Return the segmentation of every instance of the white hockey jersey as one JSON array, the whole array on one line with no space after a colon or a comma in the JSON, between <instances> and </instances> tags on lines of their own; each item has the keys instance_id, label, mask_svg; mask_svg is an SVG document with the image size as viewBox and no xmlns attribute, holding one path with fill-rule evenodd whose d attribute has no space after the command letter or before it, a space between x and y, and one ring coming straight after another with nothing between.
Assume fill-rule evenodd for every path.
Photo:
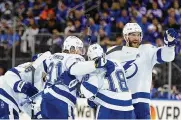
<instances>
[{"instance_id":1,"label":"white hockey jersey","mask_svg":"<svg viewBox=\"0 0 182 120\"><path fill-rule=\"evenodd\" d=\"M78 81L76 80L80 80L81 82L82 76L75 76L70 74L70 69L74 64L85 60L82 56L75 54L59 53L55 53L49 58L45 60L45 64L47 67L47 74L46 79L47 83L46 84L47 88L44 91L44 93L50 92L49 93L58 99L67 103L72 106L74 106L76 103L76 89L73 89L71 92L69 88L70 86L64 82L66 82L66 80L74 81L76 82L75 85ZM58 84L53 87L49 87L49 86L57 83L58 82L60 83ZM79 71L82 69L77 68L77 71Z\"/></svg>"},{"instance_id":2,"label":"white hockey jersey","mask_svg":"<svg viewBox=\"0 0 182 120\"><path fill-rule=\"evenodd\" d=\"M1 77L0 84L1 82L0 88L2 92L0 94L0 99L4 100L5 101L10 105L18 112L21 110L21 111L25 112L30 115L31 115L31 106L20 106L20 103L26 99L28 97L25 94L21 93L14 92L13 88L15 83L16 82L20 80L21 80L32 83L32 71L26 72L25 71L26 68L31 65L31 62L27 62L27 63L22 64L16 67L12 68L6 72L4 76ZM45 73L42 73L43 66L40 65L35 71L34 78L34 86L39 90L43 90L44 86L44 81L43 83L42 75Z\"/></svg>"},{"instance_id":3,"label":"white hockey jersey","mask_svg":"<svg viewBox=\"0 0 182 120\"><path fill-rule=\"evenodd\" d=\"M132 103L131 93L129 89L128 88L126 81L126 78L123 67L121 66L119 62L114 61L116 68L115 66L115 71L112 72L111 76L110 76L106 78L105 75L106 72L105 69L98 69L85 77L85 79L81 86L81 93L87 98L94 98L93 100L96 104L101 105L107 108L115 110L124 111L130 111L134 109Z\"/></svg>"},{"instance_id":4,"label":"white hockey jersey","mask_svg":"<svg viewBox=\"0 0 182 120\"><path fill-rule=\"evenodd\" d=\"M149 44L142 44L144 45L140 45L139 48L123 47L122 49L121 45L119 50L117 45L109 49L108 48L107 56L105 56L109 59L115 59L121 62L125 70L128 81L128 86L132 93L132 99L133 104L140 102L149 103L150 101L150 90L152 79L152 72L153 66L157 63L169 62L173 60L174 60L175 54L174 47L169 47L165 46L158 48ZM126 55L126 59L125 57Z\"/></svg>"}]
</instances>

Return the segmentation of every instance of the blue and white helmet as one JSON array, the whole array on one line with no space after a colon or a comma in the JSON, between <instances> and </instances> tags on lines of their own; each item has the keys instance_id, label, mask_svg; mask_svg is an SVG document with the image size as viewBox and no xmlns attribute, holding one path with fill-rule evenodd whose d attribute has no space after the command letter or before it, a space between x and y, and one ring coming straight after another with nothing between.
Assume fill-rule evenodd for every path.
<instances>
[{"instance_id":1,"label":"blue and white helmet","mask_svg":"<svg viewBox=\"0 0 182 120\"><path fill-rule=\"evenodd\" d=\"M103 56L104 54L103 48L98 44L92 44L94 45L90 45L88 49L87 54L89 60L94 60L96 58Z\"/></svg>"},{"instance_id":2,"label":"blue and white helmet","mask_svg":"<svg viewBox=\"0 0 182 120\"><path fill-rule=\"evenodd\" d=\"M137 32L141 33L141 41L143 37L143 35L142 30L140 26L136 23L128 23L124 26L123 31L123 35L125 40L128 40L128 34L130 33Z\"/></svg>"},{"instance_id":3,"label":"blue and white helmet","mask_svg":"<svg viewBox=\"0 0 182 120\"><path fill-rule=\"evenodd\" d=\"M71 52L71 50L75 50L78 51L78 50L82 52L82 53L80 54L84 54L83 51L84 53L84 48L82 40L81 41L78 37L74 36L68 36L65 40L63 44L63 52L65 50L69 50L67 51Z\"/></svg>"}]
</instances>

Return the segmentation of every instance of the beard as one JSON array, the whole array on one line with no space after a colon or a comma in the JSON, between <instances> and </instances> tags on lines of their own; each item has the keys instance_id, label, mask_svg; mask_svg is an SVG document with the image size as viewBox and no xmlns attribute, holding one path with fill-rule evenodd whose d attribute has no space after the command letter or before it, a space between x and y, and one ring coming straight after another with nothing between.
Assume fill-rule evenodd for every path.
<instances>
[{"instance_id":1,"label":"beard","mask_svg":"<svg viewBox=\"0 0 182 120\"><path fill-rule=\"evenodd\" d=\"M129 47L131 47L138 48L140 44L141 43L134 43L129 41Z\"/></svg>"}]
</instances>

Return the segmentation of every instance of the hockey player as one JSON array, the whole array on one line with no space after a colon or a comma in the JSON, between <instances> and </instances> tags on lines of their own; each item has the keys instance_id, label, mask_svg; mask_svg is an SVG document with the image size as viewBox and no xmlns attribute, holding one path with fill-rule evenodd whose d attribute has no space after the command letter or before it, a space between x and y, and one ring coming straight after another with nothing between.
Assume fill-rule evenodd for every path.
<instances>
[{"instance_id":1,"label":"hockey player","mask_svg":"<svg viewBox=\"0 0 182 120\"><path fill-rule=\"evenodd\" d=\"M42 96L41 110L41 114L44 119L64 119L73 118L73 109L76 103L76 96L78 82L82 80L82 75L84 75L93 71L97 68L104 67L108 66L109 63L107 61L100 57L97 61L85 61L83 57L81 56L83 53L83 44L81 40L75 36L70 36L65 39L65 40L63 44L63 52L61 53L56 53L51 56L51 57L45 60L45 63L47 67L47 87L46 87Z\"/></svg>"},{"instance_id":2,"label":"hockey player","mask_svg":"<svg viewBox=\"0 0 182 120\"><path fill-rule=\"evenodd\" d=\"M115 70L110 74L112 75L105 75L106 72L105 69L101 68L98 69L88 75L87 74L87 79L85 79L81 86L81 92L86 98L93 99L93 102L97 104L97 112L96 119L134 119L135 117L134 110L132 103L131 93L128 88L126 81L125 72L122 66L116 61L110 60L114 62ZM89 60L95 60L99 57L103 56L104 54L103 50L99 44L94 44L90 46L89 46L87 54Z\"/></svg>"},{"instance_id":3,"label":"hockey player","mask_svg":"<svg viewBox=\"0 0 182 120\"><path fill-rule=\"evenodd\" d=\"M21 111L26 112L30 115L31 115L30 110L31 112L31 107L25 108L25 106L21 107L19 106L20 102L28 96L29 98L38 92L38 89L36 88L42 89L41 86L43 87L43 82L41 78L42 77L42 73L41 71L43 66L41 66L41 64L43 60L39 59L33 63L32 62L28 62L17 66L17 67L12 68L6 72L4 76L1 77L0 84L1 84L0 87L0 119L19 119L19 112ZM32 66L33 64L38 67L35 70L35 80L34 82L35 86L32 85ZM50 53L51 52L47 52L42 56L46 58L47 54L49 57ZM40 63L40 66L37 64Z\"/></svg>"},{"instance_id":4,"label":"hockey player","mask_svg":"<svg viewBox=\"0 0 182 120\"><path fill-rule=\"evenodd\" d=\"M126 42L126 46L128 46L129 47L121 46L115 46L109 49L108 50L107 54L107 58L111 58L120 61L123 65L126 72L127 77L128 81L128 86L132 93L132 102L135 109L135 114L137 119L150 119L150 91L152 76L152 70L154 65L160 63L173 61L175 56L175 44L177 37L177 33L172 29L167 30L164 35L164 46L158 48L150 44L146 44L140 45L142 40L143 35L141 27L136 23L128 23L124 26L123 31L123 35ZM123 61L122 58L125 56L129 57L127 59Z\"/></svg>"}]
</instances>

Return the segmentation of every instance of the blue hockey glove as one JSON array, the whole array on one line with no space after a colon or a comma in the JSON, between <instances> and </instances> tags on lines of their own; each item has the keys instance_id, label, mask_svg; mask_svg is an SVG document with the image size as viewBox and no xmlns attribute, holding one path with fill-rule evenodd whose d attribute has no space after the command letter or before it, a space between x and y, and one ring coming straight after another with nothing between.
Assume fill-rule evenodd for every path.
<instances>
[{"instance_id":1,"label":"blue hockey glove","mask_svg":"<svg viewBox=\"0 0 182 120\"><path fill-rule=\"evenodd\" d=\"M30 97L36 94L37 92L38 94L38 89L31 84L31 83L20 80L21 81L17 81L14 86L14 88L13 88L15 92L18 92L23 93Z\"/></svg>"},{"instance_id":2,"label":"blue hockey glove","mask_svg":"<svg viewBox=\"0 0 182 120\"><path fill-rule=\"evenodd\" d=\"M104 57L98 57L95 61L95 67L98 68L103 68L107 62L107 59Z\"/></svg>"},{"instance_id":3,"label":"blue hockey glove","mask_svg":"<svg viewBox=\"0 0 182 120\"><path fill-rule=\"evenodd\" d=\"M92 100L92 97L91 99L87 99L87 102L90 107L96 109L97 108L97 104Z\"/></svg>"},{"instance_id":4,"label":"blue hockey glove","mask_svg":"<svg viewBox=\"0 0 182 120\"><path fill-rule=\"evenodd\" d=\"M99 57L95 60L96 68L105 68L107 72L106 73L105 77L111 76L109 75L115 70L115 66L113 62L109 60L106 59L105 56L101 56L103 57Z\"/></svg>"},{"instance_id":5,"label":"blue hockey glove","mask_svg":"<svg viewBox=\"0 0 182 120\"><path fill-rule=\"evenodd\" d=\"M108 60L107 61L106 65L105 63L105 68L107 72L106 73L105 77L107 77L111 75L111 74L115 69L115 65L112 61Z\"/></svg>"},{"instance_id":6,"label":"blue hockey glove","mask_svg":"<svg viewBox=\"0 0 182 120\"><path fill-rule=\"evenodd\" d=\"M177 41L178 33L172 28L171 28L167 30L164 35L164 41L165 45L169 46L167 47L175 46L175 45Z\"/></svg>"}]
</instances>

